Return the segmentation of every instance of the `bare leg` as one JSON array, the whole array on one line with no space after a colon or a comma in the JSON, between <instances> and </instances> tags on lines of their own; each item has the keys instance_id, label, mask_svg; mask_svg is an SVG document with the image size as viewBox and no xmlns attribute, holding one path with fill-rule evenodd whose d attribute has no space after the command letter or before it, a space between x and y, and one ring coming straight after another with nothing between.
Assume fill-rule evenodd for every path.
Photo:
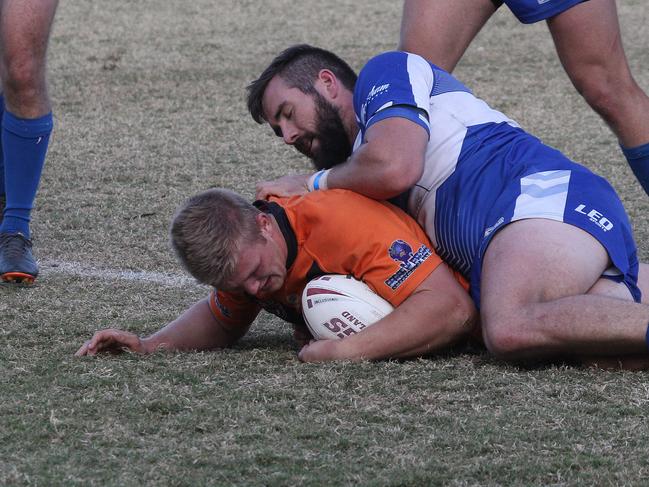
<instances>
[{"instance_id":1,"label":"bare leg","mask_svg":"<svg viewBox=\"0 0 649 487\"><path fill-rule=\"evenodd\" d=\"M404 0L399 49L418 54L449 72L453 70L473 39L496 10L494 3L490 0Z\"/></svg>"},{"instance_id":2,"label":"bare leg","mask_svg":"<svg viewBox=\"0 0 649 487\"><path fill-rule=\"evenodd\" d=\"M0 77L4 94L4 109L0 132L2 151L0 162L0 200L6 201L0 225L0 280L11 283L32 284L38 273L38 266L32 254L30 232L31 213L46 155L53 122L46 86L46 50L51 27L58 0L0 0Z\"/></svg>"},{"instance_id":3,"label":"bare leg","mask_svg":"<svg viewBox=\"0 0 649 487\"><path fill-rule=\"evenodd\" d=\"M600 278L588 292L590 294L612 297L628 301L633 301L633 298L628 289L624 284L615 282L612 280L604 278ZM641 263L640 262L638 280L638 286L642 294L641 302L645 304L649 304L649 264Z\"/></svg>"},{"instance_id":4,"label":"bare leg","mask_svg":"<svg viewBox=\"0 0 649 487\"><path fill-rule=\"evenodd\" d=\"M649 306L607 296L588 294L609 264L608 254L598 241L586 232L570 225L550 220L532 219L513 222L499 232L488 247L483 263L481 315L485 342L490 351L503 358L514 360L532 360L566 356L622 356L647 354L645 335L649 321Z\"/></svg>"},{"instance_id":5,"label":"bare leg","mask_svg":"<svg viewBox=\"0 0 649 487\"><path fill-rule=\"evenodd\" d=\"M632 77L623 48L617 14L615 0L588 0L548 20L548 26L552 35L560 60L575 87L593 109L607 122L624 147L634 147L649 142L649 99Z\"/></svg>"},{"instance_id":6,"label":"bare leg","mask_svg":"<svg viewBox=\"0 0 649 487\"><path fill-rule=\"evenodd\" d=\"M641 290L642 296L641 302L649 305L649 264L641 263L640 264L638 280L638 286Z\"/></svg>"},{"instance_id":7,"label":"bare leg","mask_svg":"<svg viewBox=\"0 0 649 487\"><path fill-rule=\"evenodd\" d=\"M54 0L35 1L31 0L3 0L0 4L0 73L7 109L12 113L22 118L37 118L49 112L50 108L46 85L46 52L51 26L58 1Z\"/></svg>"},{"instance_id":8,"label":"bare leg","mask_svg":"<svg viewBox=\"0 0 649 487\"><path fill-rule=\"evenodd\" d=\"M635 356L631 355L627 356L613 358L609 357L584 357L579 360L583 366L595 367L610 370L617 370L621 369L630 370L644 370L649 369L649 357L646 353ZM628 289L624 284L614 282L608 279L601 278L588 293L601 295L631 301L632 297ZM638 283L642 293L642 303L649 303L649 265L640 263L640 267Z\"/></svg>"}]
</instances>

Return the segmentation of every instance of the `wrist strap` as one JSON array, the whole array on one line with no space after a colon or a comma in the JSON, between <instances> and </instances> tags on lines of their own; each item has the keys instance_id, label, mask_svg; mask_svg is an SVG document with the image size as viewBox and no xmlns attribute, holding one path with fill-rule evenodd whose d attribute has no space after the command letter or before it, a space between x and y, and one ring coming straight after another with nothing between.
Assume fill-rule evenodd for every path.
<instances>
[{"instance_id":1,"label":"wrist strap","mask_svg":"<svg viewBox=\"0 0 649 487\"><path fill-rule=\"evenodd\" d=\"M309 192L320 190L324 190L328 189L327 180L330 169L326 170L321 170L313 174L309 179L307 184Z\"/></svg>"}]
</instances>

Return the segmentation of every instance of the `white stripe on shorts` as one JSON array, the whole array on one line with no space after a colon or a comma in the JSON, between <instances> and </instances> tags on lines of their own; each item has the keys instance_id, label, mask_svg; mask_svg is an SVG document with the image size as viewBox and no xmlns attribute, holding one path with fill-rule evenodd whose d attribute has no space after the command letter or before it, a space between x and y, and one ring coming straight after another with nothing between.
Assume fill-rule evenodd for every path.
<instances>
[{"instance_id":1,"label":"white stripe on shorts","mask_svg":"<svg viewBox=\"0 0 649 487\"><path fill-rule=\"evenodd\" d=\"M517 198L512 221L528 218L545 218L559 221L563 221L571 172L570 170L555 170L535 173L521 178L521 193Z\"/></svg>"}]
</instances>

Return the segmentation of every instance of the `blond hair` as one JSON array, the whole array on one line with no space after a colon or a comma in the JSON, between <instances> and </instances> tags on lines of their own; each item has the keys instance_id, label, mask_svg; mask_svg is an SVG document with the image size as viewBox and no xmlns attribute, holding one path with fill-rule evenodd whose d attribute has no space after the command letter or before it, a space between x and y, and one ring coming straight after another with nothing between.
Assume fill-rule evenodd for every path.
<instances>
[{"instance_id":1,"label":"blond hair","mask_svg":"<svg viewBox=\"0 0 649 487\"><path fill-rule=\"evenodd\" d=\"M261 233L256 221L259 210L238 194L225 189L213 188L193 196L178 208L172 221L170 232L171 245L182 264L191 275L201 282L218 288L231 277L237 263L238 253L242 244L255 242L261 240Z\"/></svg>"}]
</instances>

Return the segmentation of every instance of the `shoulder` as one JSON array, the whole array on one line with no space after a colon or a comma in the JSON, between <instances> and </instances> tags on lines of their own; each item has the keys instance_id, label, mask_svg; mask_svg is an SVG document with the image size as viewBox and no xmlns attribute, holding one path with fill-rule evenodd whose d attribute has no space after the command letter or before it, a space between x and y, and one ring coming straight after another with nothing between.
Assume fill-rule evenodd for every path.
<instances>
[{"instance_id":1,"label":"shoulder","mask_svg":"<svg viewBox=\"0 0 649 487\"><path fill-rule=\"evenodd\" d=\"M310 239L333 239L341 242L356 241L366 239L373 240L383 235L384 230L399 227L419 228L412 218L395 206L385 201L377 201L352 191L341 189L333 189L324 191L316 191L295 199L291 198L291 202L284 207L293 228L303 241L308 234Z\"/></svg>"},{"instance_id":2,"label":"shoulder","mask_svg":"<svg viewBox=\"0 0 649 487\"><path fill-rule=\"evenodd\" d=\"M408 54L404 51L386 51L375 56L369 59L363 68L362 67L361 73L370 70L374 69L378 66L384 66L387 64L398 62L402 62Z\"/></svg>"},{"instance_id":3,"label":"shoulder","mask_svg":"<svg viewBox=\"0 0 649 487\"><path fill-rule=\"evenodd\" d=\"M325 191L314 191L303 196L300 206L300 211L332 213L341 213L345 214L345 210L350 207L363 211L364 208L384 207L384 203L372 199L350 190L344 189L330 189Z\"/></svg>"},{"instance_id":4,"label":"shoulder","mask_svg":"<svg viewBox=\"0 0 649 487\"><path fill-rule=\"evenodd\" d=\"M281 199L276 200L284 209L296 228L298 224L310 226L317 224L324 224L328 223L342 225L349 221L357 221L358 215L368 212L374 212L380 208L384 208L384 204L349 190L341 189L332 189L324 191L314 191L301 196Z\"/></svg>"},{"instance_id":5,"label":"shoulder","mask_svg":"<svg viewBox=\"0 0 649 487\"><path fill-rule=\"evenodd\" d=\"M409 73L414 74L424 74L427 76L433 76L433 65L419 55L403 51L389 51L380 54L370 59L360 71L359 76L360 81L377 77L386 78L393 76L397 76Z\"/></svg>"},{"instance_id":6,"label":"shoulder","mask_svg":"<svg viewBox=\"0 0 649 487\"><path fill-rule=\"evenodd\" d=\"M354 92L354 108L361 127L365 127L371 118L377 113L385 109L398 105L404 107L412 107L428 112L430 107L429 102L435 80L435 75L433 66L420 56L402 51L389 51L381 54L371 59L361 71Z\"/></svg>"},{"instance_id":7,"label":"shoulder","mask_svg":"<svg viewBox=\"0 0 649 487\"><path fill-rule=\"evenodd\" d=\"M373 240L384 234L386 230L406 229L410 232L423 235L423 231L415 221L401 209L386 201L378 201L346 189L332 189L324 191L315 191L302 196L272 199L282 206L300 245L307 240L322 239L338 239L341 243L350 239L356 241L359 237Z\"/></svg>"},{"instance_id":8,"label":"shoulder","mask_svg":"<svg viewBox=\"0 0 649 487\"><path fill-rule=\"evenodd\" d=\"M361 71L361 73L367 70L382 68L405 67L409 63L421 63L431 65L424 58L416 54L403 51L387 51L370 58Z\"/></svg>"},{"instance_id":9,"label":"shoulder","mask_svg":"<svg viewBox=\"0 0 649 487\"><path fill-rule=\"evenodd\" d=\"M331 189L324 191L315 191L302 196L289 198L278 201L283 207L290 223L299 241L318 239L328 239L333 238L337 235L364 232L369 223L386 216L386 204L345 189Z\"/></svg>"}]
</instances>

